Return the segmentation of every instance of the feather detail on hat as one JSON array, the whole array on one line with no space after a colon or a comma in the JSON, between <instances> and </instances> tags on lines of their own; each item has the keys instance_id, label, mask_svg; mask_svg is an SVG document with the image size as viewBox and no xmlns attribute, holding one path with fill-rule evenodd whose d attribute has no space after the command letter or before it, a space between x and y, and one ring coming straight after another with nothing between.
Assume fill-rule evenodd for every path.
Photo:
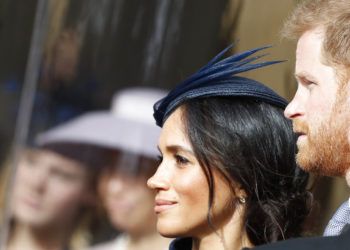
<instances>
[{"instance_id":1,"label":"feather detail on hat","mask_svg":"<svg viewBox=\"0 0 350 250\"><path fill-rule=\"evenodd\" d=\"M234 45L230 45L213 58L207 64L185 80L176 86L167 96L155 103L154 108L154 117L158 126L162 127L168 116L180 105L187 100L195 98L215 96L229 96L253 98L260 101L266 102L284 109L287 104L286 100L281 97L272 90L261 83L248 78L236 76L234 75L270 65L284 62L280 60L252 63L267 55L266 54L250 57L255 53L271 47L267 46L256 48L229 56L229 57L220 60L224 55Z\"/></svg>"}]
</instances>

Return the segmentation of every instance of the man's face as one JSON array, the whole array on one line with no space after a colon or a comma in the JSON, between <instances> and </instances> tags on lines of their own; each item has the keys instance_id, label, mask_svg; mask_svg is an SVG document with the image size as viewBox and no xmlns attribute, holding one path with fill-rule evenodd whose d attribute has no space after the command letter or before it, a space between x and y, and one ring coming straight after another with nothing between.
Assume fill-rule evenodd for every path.
<instances>
[{"instance_id":1,"label":"man's face","mask_svg":"<svg viewBox=\"0 0 350 250\"><path fill-rule=\"evenodd\" d=\"M335 176L344 175L349 163L348 155L350 151L347 140L347 121L349 118L349 112L346 107L347 97L347 84L342 83L337 79L335 68L324 64L324 60L321 53L324 34L322 29L318 28L305 32L300 38L297 45L295 74L298 82L298 89L292 101L287 107L285 111L285 116L293 121L293 129L299 135L297 143L298 148L297 161L300 166L307 171L314 172L323 175L328 175Z\"/></svg>"}]
</instances>

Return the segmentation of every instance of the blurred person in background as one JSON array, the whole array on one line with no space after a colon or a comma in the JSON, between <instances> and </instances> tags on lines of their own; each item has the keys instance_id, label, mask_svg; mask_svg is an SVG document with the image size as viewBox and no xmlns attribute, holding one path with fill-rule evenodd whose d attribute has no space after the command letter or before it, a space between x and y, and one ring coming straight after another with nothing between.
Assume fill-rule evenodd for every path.
<instances>
[{"instance_id":1,"label":"blurred person in background","mask_svg":"<svg viewBox=\"0 0 350 250\"><path fill-rule=\"evenodd\" d=\"M156 126L152 116L154 102L166 95L165 91L152 88L139 87L124 89L115 94L112 103L111 111L101 111L89 112L67 123L39 139L47 142L60 140L102 147L110 150L109 162L103 167L98 182L98 193L105 212L112 226L120 233L109 241L98 244L89 249L93 250L146 250L150 249L161 250L168 249L170 240L159 235L156 229L156 216L154 212L154 192L147 187L146 180L156 172L158 151L156 147L160 129Z\"/></svg>"},{"instance_id":2,"label":"blurred person in background","mask_svg":"<svg viewBox=\"0 0 350 250\"><path fill-rule=\"evenodd\" d=\"M96 178L98 170L96 166L103 165L100 161L106 158L98 154L103 152L90 146L57 142L43 143L39 147L27 148L22 152L15 178L15 182L11 199L11 214L9 235L6 250L76 250L85 248L89 243L89 229L95 218L96 188Z\"/></svg>"}]
</instances>

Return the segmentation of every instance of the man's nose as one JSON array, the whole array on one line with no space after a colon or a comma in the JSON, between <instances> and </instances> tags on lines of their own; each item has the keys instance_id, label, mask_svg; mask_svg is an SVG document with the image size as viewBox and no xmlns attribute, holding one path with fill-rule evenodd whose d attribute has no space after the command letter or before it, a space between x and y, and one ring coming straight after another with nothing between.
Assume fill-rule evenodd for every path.
<instances>
[{"instance_id":1,"label":"man's nose","mask_svg":"<svg viewBox=\"0 0 350 250\"><path fill-rule=\"evenodd\" d=\"M285 117L289 119L293 119L298 117L304 115L304 104L303 99L300 93L300 91L297 91L297 92L292 100L287 106L285 109L284 114Z\"/></svg>"}]
</instances>

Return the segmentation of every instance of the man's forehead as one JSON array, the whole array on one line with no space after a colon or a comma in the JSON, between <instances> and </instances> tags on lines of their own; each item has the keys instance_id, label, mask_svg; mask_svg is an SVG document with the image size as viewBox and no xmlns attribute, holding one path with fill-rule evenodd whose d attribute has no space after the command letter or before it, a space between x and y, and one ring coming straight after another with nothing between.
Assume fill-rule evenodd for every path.
<instances>
[{"instance_id":1,"label":"man's forehead","mask_svg":"<svg viewBox=\"0 0 350 250\"><path fill-rule=\"evenodd\" d=\"M315 74L313 73L314 69L322 64L322 53L323 35L322 30L318 29L312 29L304 32L298 41L296 52L296 63L295 72L297 77L316 78Z\"/></svg>"},{"instance_id":2,"label":"man's forehead","mask_svg":"<svg viewBox=\"0 0 350 250\"><path fill-rule=\"evenodd\" d=\"M320 51L324 39L324 35L322 30L318 29L313 29L307 31L303 33L299 39L297 44L296 55L297 59L299 58L297 57L302 57L305 53L311 50L317 52L315 51Z\"/></svg>"}]
</instances>

